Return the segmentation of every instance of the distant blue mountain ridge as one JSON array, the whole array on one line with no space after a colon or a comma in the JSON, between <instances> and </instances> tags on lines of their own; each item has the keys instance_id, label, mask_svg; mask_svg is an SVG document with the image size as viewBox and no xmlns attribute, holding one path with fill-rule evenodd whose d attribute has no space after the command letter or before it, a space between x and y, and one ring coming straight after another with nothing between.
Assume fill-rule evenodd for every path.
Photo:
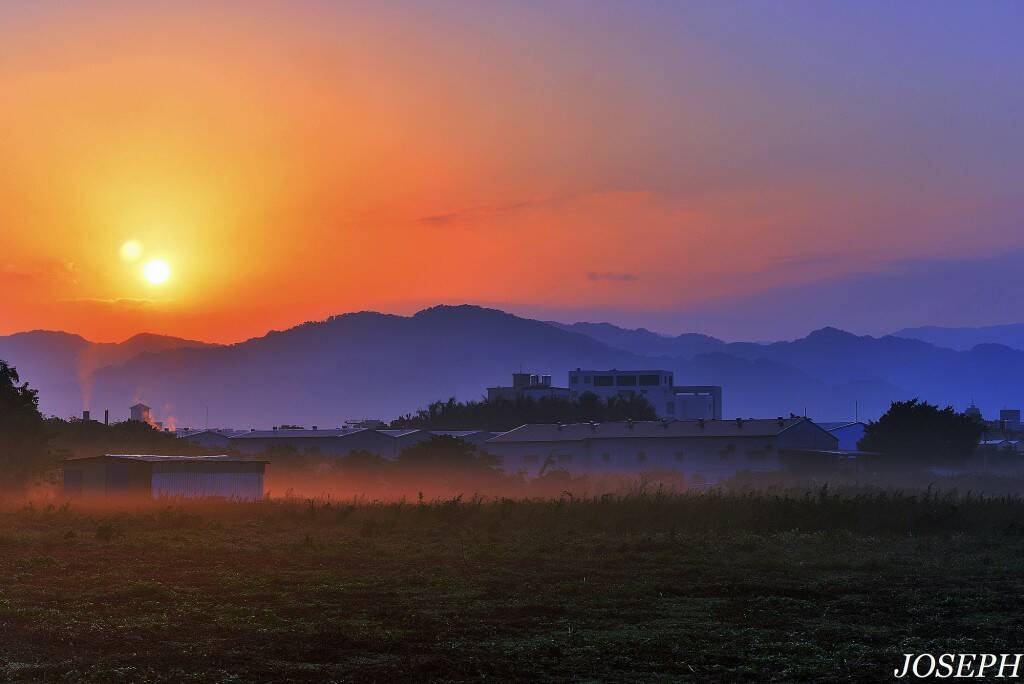
<instances>
[{"instance_id":1,"label":"distant blue mountain ridge","mask_svg":"<svg viewBox=\"0 0 1024 684\"><path fill-rule=\"evenodd\" d=\"M724 386L725 415L748 417L805 414L823 421L878 417L892 401L914 397L963 409L972 398L987 415L1023 403L1024 351L999 344L982 344L958 350L900 336L859 336L828 327L793 341L769 343L727 342L700 334L665 336L644 329L630 330L605 323L553 323L524 318L493 309L464 305L431 307L410 316L363 312L344 314L225 346L145 334L119 345L97 345L69 333L34 331L0 338L0 357L16 365L25 379L40 388L43 411L60 416L78 415L87 402L95 417L108 407L115 418L124 418L131 403L144 401L166 422L184 426L210 425L243 428L288 424L336 426L348 418L392 418L443 398L475 399L485 395L487 386L509 383L511 373L520 369L552 374L556 384L565 385L568 370L578 368L663 368L674 371L678 384L718 384Z\"/></svg>"}]
</instances>

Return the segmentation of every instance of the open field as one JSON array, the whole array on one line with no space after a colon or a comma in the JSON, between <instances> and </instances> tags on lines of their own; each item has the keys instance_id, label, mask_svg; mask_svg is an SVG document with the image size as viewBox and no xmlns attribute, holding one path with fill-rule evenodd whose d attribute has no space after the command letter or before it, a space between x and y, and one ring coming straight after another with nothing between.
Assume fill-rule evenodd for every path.
<instances>
[{"instance_id":1,"label":"open field","mask_svg":"<svg viewBox=\"0 0 1024 684\"><path fill-rule=\"evenodd\" d=\"M7 507L0 515L0 677L8 680L175 681L607 680L877 680L890 678L902 652L1014 652L1024 641L1018 600L1024 592L1024 501L1016 497L988 498L881 493L835 494L821 490L780 495L642 495L584 500L360 504L290 501L255 504L141 505L117 512L57 506Z\"/></svg>"}]
</instances>

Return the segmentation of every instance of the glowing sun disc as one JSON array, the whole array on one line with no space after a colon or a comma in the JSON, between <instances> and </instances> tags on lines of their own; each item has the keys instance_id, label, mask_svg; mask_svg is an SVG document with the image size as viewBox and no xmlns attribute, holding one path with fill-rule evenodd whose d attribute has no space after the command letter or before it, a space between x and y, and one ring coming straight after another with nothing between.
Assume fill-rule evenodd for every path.
<instances>
[{"instance_id":1,"label":"glowing sun disc","mask_svg":"<svg viewBox=\"0 0 1024 684\"><path fill-rule=\"evenodd\" d=\"M145 263L143 267L143 277L150 283L156 285L162 284L168 280L171 274L171 270L166 261L159 259L154 259Z\"/></svg>"}]
</instances>

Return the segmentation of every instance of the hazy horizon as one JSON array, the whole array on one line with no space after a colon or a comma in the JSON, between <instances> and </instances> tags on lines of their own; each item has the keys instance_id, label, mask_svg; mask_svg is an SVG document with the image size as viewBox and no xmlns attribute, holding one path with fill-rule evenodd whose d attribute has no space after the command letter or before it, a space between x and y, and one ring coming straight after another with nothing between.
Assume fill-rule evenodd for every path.
<instances>
[{"instance_id":1,"label":"hazy horizon","mask_svg":"<svg viewBox=\"0 0 1024 684\"><path fill-rule=\"evenodd\" d=\"M855 335L877 337L895 334L904 328L933 327L926 324L919 326L907 325L902 328L880 331L868 331L852 329L833 323L825 323L808 328L802 332L782 337L754 337L732 338L697 329L683 328L676 331L656 328L659 315L650 316L652 323L645 325L643 315L635 312L611 312L607 315L596 311L597 317L588 319L573 316L563 312L561 319L553 317L560 312L547 312L541 309L534 313L529 310L517 311L496 305L478 304L467 302L454 302L427 306L406 311L394 311L369 309L335 312L319 318L298 320L280 327L269 328L262 332L236 339L216 340L199 337L189 337L146 329L132 332L124 336L106 338L90 336L79 331L61 328L35 328L0 332L4 336L36 332L52 332L76 335L90 342L105 344L118 344L143 335L152 335L173 337L212 344L230 345L265 336L271 332L287 330L308 323L322 322L334 317L365 312L406 317L410 317L421 311L438 306L477 306L482 308L499 310L522 318L571 325L577 323L608 324L627 330L645 330L669 338L684 334L708 335L728 343L735 342L766 343L799 339L824 328L836 328ZM997 327L1001 325L1016 325L1019 321L1009 320L1005 322L965 327ZM959 326L933 326L939 328L955 328Z\"/></svg>"}]
</instances>

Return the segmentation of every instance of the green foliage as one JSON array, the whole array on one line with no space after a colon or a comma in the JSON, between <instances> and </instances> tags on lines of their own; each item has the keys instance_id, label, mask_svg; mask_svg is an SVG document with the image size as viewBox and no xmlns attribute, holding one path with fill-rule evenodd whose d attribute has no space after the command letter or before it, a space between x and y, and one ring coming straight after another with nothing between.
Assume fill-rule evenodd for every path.
<instances>
[{"instance_id":1,"label":"green foliage","mask_svg":"<svg viewBox=\"0 0 1024 684\"><path fill-rule=\"evenodd\" d=\"M956 412L950 405L942 409L929 403L915 399L892 403L890 409L877 421L870 421L857 447L864 451L879 452L901 464L958 466L975 453L983 427L967 415Z\"/></svg>"},{"instance_id":2,"label":"green foliage","mask_svg":"<svg viewBox=\"0 0 1024 684\"><path fill-rule=\"evenodd\" d=\"M20 378L15 368L0 359L0 485L7 487L21 487L48 468L52 461L48 447L50 436L38 407L37 390L30 388L28 382L19 384Z\"/></svg>"},{"instance_id":3,"label":"green foliage","mask_svg":"<svg viewBox=\"0 0 1024 684\"><path fill-rule=\"evenodd\" d=\"M522 397L512 400L458 402L453 396L446 401L437 401L413 414L400 417L391 423L391 428L415 428L436 430L470 428L497 431L505 431L530 423L564 423L596 421L601 422L628 420L657 420L656 412L642 396L622 397L616 396L604 401L593 393L585 392L578 401L551 397L534 398Z\"/></svg>"}]
</instances>

